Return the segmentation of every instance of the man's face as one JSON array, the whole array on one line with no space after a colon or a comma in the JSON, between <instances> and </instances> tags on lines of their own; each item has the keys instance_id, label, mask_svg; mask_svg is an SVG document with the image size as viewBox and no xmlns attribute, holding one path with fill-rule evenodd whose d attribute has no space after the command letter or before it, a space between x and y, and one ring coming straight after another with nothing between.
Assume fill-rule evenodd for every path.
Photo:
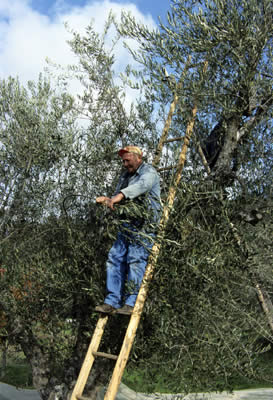
<instances>
[{"instance_id":1,"label":"man's face","mask_svg":"<svg viewBox=\"0 0 273 400\"><path fill-rule=\"evenodd\" d=\"M122 161L124 166L130 174L133 174L138 168L142 162L142 159L137 154L131 153L124 153L122 156Z\"/></svg>"}]
</instances>

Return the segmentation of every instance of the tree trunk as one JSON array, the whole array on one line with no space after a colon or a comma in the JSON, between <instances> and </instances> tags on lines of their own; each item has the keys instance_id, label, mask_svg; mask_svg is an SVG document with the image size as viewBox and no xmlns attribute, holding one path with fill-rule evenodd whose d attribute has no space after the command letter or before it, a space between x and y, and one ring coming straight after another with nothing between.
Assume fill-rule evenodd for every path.
<instances>
[{"instance_id":1,"label":"tree trunk","mask_svg":"<svg viewBox=\"0 0 273 400\"><path fill-rule=\"evenodd\" d=\"M0 377L3 378L5 376L7 364L7 355L8 345L7 340L3 339L0 340L2 340L1 347L2 352L1 363Z\"/></svg>"},{"instance_id":2,"label":"tree trunk","mask_svg":"<svg viewBox=\"0 0 273 400\"><path fill-rule=\"evenodd\" d=\"M238 145L238 133L240 126L240 119L236 116L234 116L224 123L227 125L223 128L225 132L221 142L223 143L222 147L219 151L219 153L213 169L213 174L219 178L220 178L222 182L226 185L226 177L232 176L232 163L235 151Z\"/></svg>"}]
</instances>

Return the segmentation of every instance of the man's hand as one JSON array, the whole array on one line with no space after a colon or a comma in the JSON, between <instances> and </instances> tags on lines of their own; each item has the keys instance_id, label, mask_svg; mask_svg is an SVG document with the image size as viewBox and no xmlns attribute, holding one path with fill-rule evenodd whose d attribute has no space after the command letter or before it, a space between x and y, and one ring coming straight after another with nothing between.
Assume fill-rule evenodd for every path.
<instances>
[{"instance_id":1,"label":"man's hand","mask_svg":"<svg viewBox=\"0 0 273 400\"><path fill-rule=\"evenodd\" d=\"M96 202L99 203L105 204L107 200L110 200L110 198L103 196L99 196L101 197L96 198Z\"/></svg>"},{"instance_id":2,"label":"man's hand","mask_svg":"<svg viewBox=\"0 0 273 400\"><path fill-rule=\"evenodd\" d=\"M112 198L107 197L105 196L101 196L96 199L96 202L102 204L106 205L108 207L112 210L114 210L114 204L119 203L124 197L125 196L121 193L118 193L117 195Z\"/></svg>"},{"instance_id":3,"label":"man's hand","mask_svg":"<svg viewBox=\"0 0 273 400\"><path fill-rule=\"evenodd\" d=\"M102 204L111 208L113 208L109 205L111 204L111 199L109 197L103 196L99 196L101 197L96 198L96 203Z\"/></svg>"}]
</instances>

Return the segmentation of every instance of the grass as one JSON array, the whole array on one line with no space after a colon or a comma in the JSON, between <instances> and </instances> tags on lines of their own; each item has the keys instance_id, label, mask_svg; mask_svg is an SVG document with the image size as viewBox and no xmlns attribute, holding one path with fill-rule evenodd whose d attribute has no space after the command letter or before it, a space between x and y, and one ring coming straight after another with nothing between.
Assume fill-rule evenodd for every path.
<instances>
[{"instance_id":1,"label":"grass","mask_svg":"<svg viewBox=\"0 0 273 400\"><path fill-rule=\"evenodd\" d=\"M3 376L1 376L0 381L17 387L24 388L33 389L32 382L32 373L31 368L24 356L22 352L11 346L8 350L7 355L7 365Z\"/></svg>"},{"instance_id":2,"label":"grass","mask_svg":"<svg viewBox=\"0 0 273 400\"><path fill-rule=\"evenodd\" d=\"M262 378L257 377L256 379L249 379L245 377L240 377L240 379L234 377L232 382L235 390L251 389L266 388L272 388L273 384L273 351L271 350L264 353L261 353L257 359L256 364L257 369L261 370Z\"/></svg>"},{"instance_id":3,"label":"grass","mask_svg":"<svg viewBox=\"0 0 273 400\"><path fill-rule=\"evenodd\" d=\"M6 369L5 374L1 379L1 382L9 384L17 387L24 388L32 389L32 375L30 366L26 363L24 364L12 364L8 365Z\"/></svg>"},{"instance_id":4,"label":"grass","mask_svg":"<svg viewBox=\"0 0 273 400\"><path fill-rule=\"evenodd\" d=\"M174 377L162 368L159 370L149 368L149 371L139 368L132 369L130 368L125 371L123 378L123 383L128 386L133 390L137 392L148 393L156 392L163 393L168 393L177 392L172 390L173 382L170 380ZM250 379L240 376L234 376L230 381L233 390L238 390L260 388L272 387L273 375L273 351L269 351L261 354L257 360L257 368L263 372L262 377L264 378ZM22 354L23 353L13 353L8 355L8 364L4 375L1 379L2 382L21 388L32 388L32 379L31 368ZM182 387L180 391L184 391Z\"/></svg>"},{"instance_id":5,"label":"grass","mask_svg":"<svg viewBox=\"0 0 273 400\"><path fill-rule=\"evenodd\" d=\"M143 368L135 369L128 368L125 372L123 378L123 383L128 386L136 392L149 393L155 392L164 393L172 393L183 392L183 387L177 390L177 382L174 382L174 376L171 371L164 371L162 365L160 369L154 369L150 368L148 369ZM233 390L255 389L262 388L273 388L273 350L260 354L256 361L255 370L259 371L256 377L248 378L244 376L235 375L229 378L229 387ZM216 387L211 391L218 391L217 387L221 387L221 382L215 380L215 386L212 382L211 388ZM198 391L203 391L202 389L198 389Z\"/></svg>"}]
</instances>

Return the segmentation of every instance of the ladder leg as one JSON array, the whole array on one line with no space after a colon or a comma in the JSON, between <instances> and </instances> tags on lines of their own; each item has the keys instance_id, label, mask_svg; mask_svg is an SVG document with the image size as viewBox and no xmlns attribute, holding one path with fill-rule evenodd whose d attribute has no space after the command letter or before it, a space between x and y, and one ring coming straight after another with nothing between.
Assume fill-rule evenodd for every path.
<instances>
[{"instance_id":1,"label":"ladder leg","mask_svg":"<svg viewBox=\"0 0 273 400\"><path fill-rule=\"evenodd\" d=\"M92 352L96 352L98 348L108 319L108 315L104 316L99 318L92 338L86 355L80 371L79 375L70 400L78 400L77 397L82 395L84 388L94 361L95 357Z\"/></svg>"},{"instance_id":2,"label":"ladder leg","mask_svg":"<svg viewBox=\"0 0 273 400\"><path fill-rule=\"evenodd\" d=\"M129 355L136 333L137 327L139 323L140 318L140 314L133 313L131 317L130 322L127 329L126 336L117 361L114 369L112 377L105 395L104 400L114 400L116 396L121 380Z\"/></svg>"}]
</instances>

